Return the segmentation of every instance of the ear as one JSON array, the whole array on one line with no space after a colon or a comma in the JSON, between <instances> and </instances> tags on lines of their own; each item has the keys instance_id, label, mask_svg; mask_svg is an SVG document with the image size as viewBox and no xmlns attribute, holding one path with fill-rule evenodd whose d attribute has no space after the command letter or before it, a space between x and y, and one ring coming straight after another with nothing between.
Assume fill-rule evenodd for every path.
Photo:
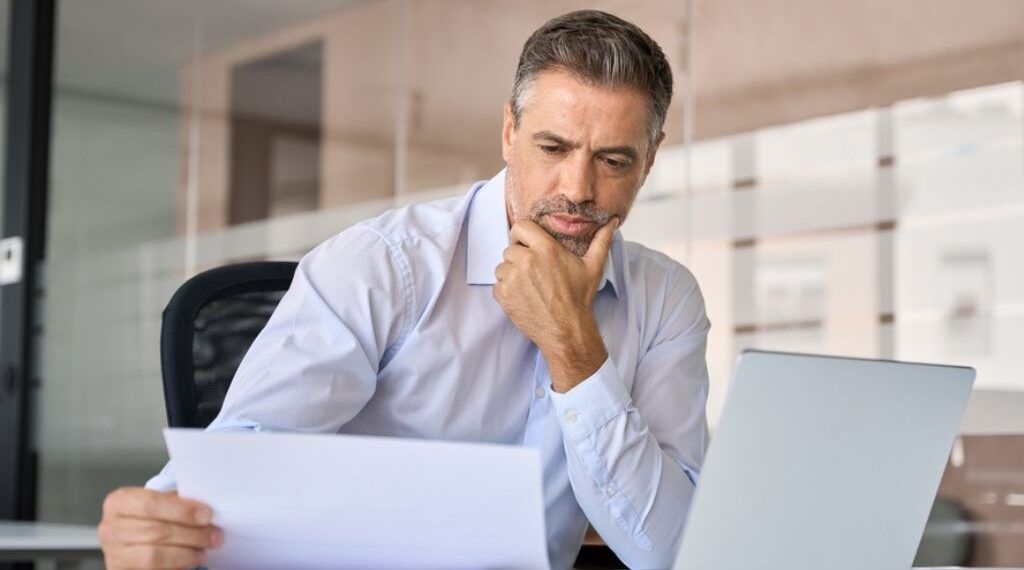
<instances>
[{"instance_id":1,"label":"ear","mask_svg":"<svg viewBox=\"0 0 1024 570\"><path fill-rule=\"evenodd\" d=\"M665 138L666 135L664 131L660 131L658 137L653 146L648 153L647 162L645 166L644 178L646 178L654 164L657 152Z\"/></svg>"},{"instance_id":2,"label":"ear","mask_svg":"<svg viewBox=\"0 0 1024 570\"><path fill-rule=\"evenodd\" d=\"M504 110L502 136L502 150L503 158L506 163L510 162L511 150L513 145L515 134L515 123L512 111L511 102L506 102L504 106Z\"/></svg>"}]
</instances>

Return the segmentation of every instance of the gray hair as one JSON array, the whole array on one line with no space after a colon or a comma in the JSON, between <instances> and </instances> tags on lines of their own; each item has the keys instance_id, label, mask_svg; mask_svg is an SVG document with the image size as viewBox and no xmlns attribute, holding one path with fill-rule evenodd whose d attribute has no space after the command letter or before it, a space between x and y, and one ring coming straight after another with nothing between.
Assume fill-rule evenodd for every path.
<instances>
[{"instance_id":1,"label":"gray hair","mask_svg":"<svg viewBox=\"0 0 1024 570\"><path fill-rule=\"evenodd\" d=\"M652 142L657 139L663 127L672 94L672 74L668 63L660 46L637 26L611 14L595 10L580 10L554 18L535 31L525 43L517 66L510 103L514 124L517 128L534 78L542 72L555 69L565 70L584 82L598 86L635 88L647 96L650 103L649 133Z\"/></svg>"}]
</instances>

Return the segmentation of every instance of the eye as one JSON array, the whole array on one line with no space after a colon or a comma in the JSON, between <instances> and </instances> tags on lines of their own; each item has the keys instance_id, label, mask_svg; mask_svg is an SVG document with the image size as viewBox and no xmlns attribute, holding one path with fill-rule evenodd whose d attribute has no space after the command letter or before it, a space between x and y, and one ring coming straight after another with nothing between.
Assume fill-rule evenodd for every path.
<instances>
[{"instance_id":1,"label":"eye","mask_svg":"<svg viewBox=\"0 0 1024 570\"><path fill-rule=\"evenodd\" d=\"M628 167L629 163L626 161L610 157L606 157L602 159L606 165L614 170L622 170Z\"/></svg>"},{"instance_id":2,"label":"eye","mask_svg":"<svg viewBox=\"0 0 1024 570\"><path fill-rule=\"evenodd\" d=\"M545 154L554 155L561 153L563 147L556 145L539 145L539 147Z\"/></svg>"}]
</instances>

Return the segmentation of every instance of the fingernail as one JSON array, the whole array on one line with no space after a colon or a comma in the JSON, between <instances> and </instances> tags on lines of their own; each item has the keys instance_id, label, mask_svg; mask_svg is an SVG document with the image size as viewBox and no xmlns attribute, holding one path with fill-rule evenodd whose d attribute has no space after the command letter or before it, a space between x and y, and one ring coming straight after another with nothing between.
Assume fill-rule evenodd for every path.
<instances>
[{"instance_id":1,"label":"fingernail","mask_svg":"<svg viewBox=\"0 0 1024 570\"><path fill-rule=\"evenodd\" d=\"M218 547L222 545L224 538L223 531L215 528L211 533L211 540L213 547Z\"/></svg>"},{"instance_id":2,"label":"fingernail","mask_svg":"<svg viewBox=\"0 0 1024 570\"><path fill-rule=\"evenodd\" d=\"M613 218L613 229L617 229L618 228L620 223L620 219L618 217L614 217L616 218Z\"/></svg>"},{"instance_id":3,"label":"fingernail","mask_svg":"<svg viewBox=\"0 0 1024 570\"><path fill-rule=\"evenodd\" d=\"M209 524L212 520L212 512L209 508L205 507L200 507L195 510L194 515L196 522L201 525L205 525Z\"/></svg>"}]
</instances>

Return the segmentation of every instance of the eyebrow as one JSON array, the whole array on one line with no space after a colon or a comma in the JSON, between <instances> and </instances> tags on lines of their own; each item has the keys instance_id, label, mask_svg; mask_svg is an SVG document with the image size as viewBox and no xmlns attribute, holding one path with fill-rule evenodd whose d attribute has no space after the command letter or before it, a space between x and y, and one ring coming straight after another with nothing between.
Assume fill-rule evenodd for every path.
<instances>
[{"instance_id":1,"label":"eyebrow","mask_svg":"<svg viewBox=\"0 0 1024 570\"><path fill-rule=\"evenodd\" d=\"M548 141L553 142L565 147L576 149L580 147L580 143L569 140L550 131L545 130L535 133L532 138L537 141ZM596 154L621 154L626 156L633 160L637 159L639 155L638 151L631 146L625 145L619 146L603 147L596 150Z\"/></svg>"}]
</instances>

